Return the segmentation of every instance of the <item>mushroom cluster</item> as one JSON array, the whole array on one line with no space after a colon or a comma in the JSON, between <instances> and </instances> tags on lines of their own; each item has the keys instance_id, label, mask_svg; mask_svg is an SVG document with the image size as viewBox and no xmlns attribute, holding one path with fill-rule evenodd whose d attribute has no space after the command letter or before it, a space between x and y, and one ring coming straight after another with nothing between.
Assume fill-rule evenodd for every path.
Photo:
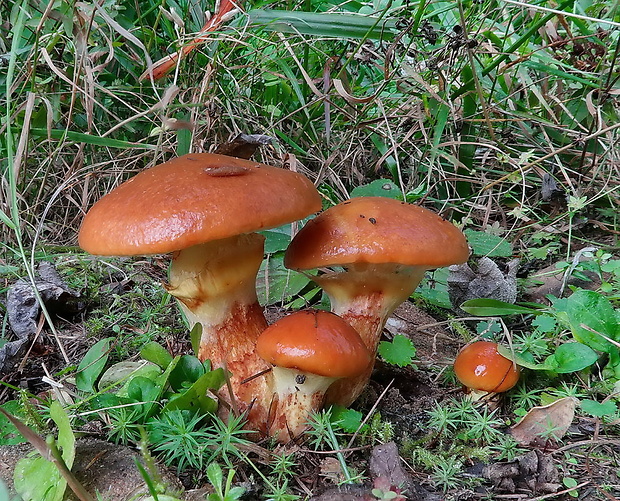
<instances>
[{"instance_id":1,"label":"mushroom cluster","mask_svg":"<svg viewBox=\"0 0 620 501\"><path fill-rule=\"evenodd\" d=\"M263 257L264 237L255 232L298 220L320 210L322 201L314 185L301 174L246 160L204 153L186 155L143 171L99 200L85 216L79 235L80 246L91 254L120 256L173 253L166 289L177 299L191 327L198 324L202 331L197 357L230 371L230 384L218 394L224 408L245 413L248 428L285 442L302 434L310 413L318 410L326 403L351 404L359 395L370 377L382 329L389 314L412 294L428 269L465 262L469 254L464 235L452 224L426 209L392 199L362 196L339 204L314 217L293 239L285 255L285 266L298 271L319 270L312 278L330 296L332 312L313 310L292 313L269 327L256 298L256 276Z\"/></svg>"},{"instance_id":2,"label":"mushroom cluster","mask_svg":"<svg viewBox=\"0 0 620 501\"><path fill-rule=\"evenodd\" d=\"M200 323L202 332L197 356L202 360L210 359L213 367L224 367L231 373L230 381L235 401L231 401L227 391L221 391L219 397L241 412L249 412L248 421L252 423L264 422L268 411L259 396L268 394L265 378L255 378L242 385L244 381L269 367L255 352L256 340L267 324L256 294L256 277L263 258L264 237L256 232L301 219L321 209L321 199L312 182L301 174L251 161L220 155L199 153L185 155L143 171L119 186L95 203L83 220L79 235L79 245L90 254L118 256L173 253L167 289L178 301L191 327Z\"/></svg>"},{"instance_id":3,"label":"mushroom cluster","mask_svg":"<svg viewBox=\"0 0 620 501\"><path fill-rule=\"evenodd\" d=\"M331 309L356 329L374 358L385 323L389 315L410 296L423 278L427 270L465 262L470 254L464 234L451 223L429 210L394 199L378 197L359 197L341 203L328 209L310 221L297 233L286 252L285 266L297 270L319 269L321 273L309 277L325 290L331 301ZM357 398L369 380L373 367L372 363L362 375L337 382L329 389L327 402L348 406Z\"/></svg>"}]
</instances>

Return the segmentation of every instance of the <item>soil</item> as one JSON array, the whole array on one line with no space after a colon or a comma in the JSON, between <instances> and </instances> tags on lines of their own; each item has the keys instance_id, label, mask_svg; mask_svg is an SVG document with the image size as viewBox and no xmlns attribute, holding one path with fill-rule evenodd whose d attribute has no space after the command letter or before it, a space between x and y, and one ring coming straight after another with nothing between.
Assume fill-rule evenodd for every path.
<instances>
[{"instance_id":1,"label":"soil","mask_svg":"<svg viewBox=\"0 0 620 501\"><path fill-rule=\"evenodd\" d=\"M445 384L442 377L448 369L463 341L444 324L408 302L397 309L388 322L385 333L387 339L399 333L411 338L417 350L416 367L396 367L378 360L370 385L353 407L363 413L378 411L383 420L392 423L394 442L381 445L369 444L347 454L348 463L365 473L367 479L357 486L337 487L342 475L334 454L319 454L304 448L304 444L293 445L288 449L295 452L299 467L291 488L298 494L316 500L368 500L379 499L373 493L392 491L396 497L390 499L410 499L416 501L481 500L485 499L512 500L575 499L571 483L565 483L564 478L577 480L579 500L616 499L620 494L618 457L620 440L605 436L599 421L578 419L570 428L564 444L547 444L530 450L513 461L489 461L485 464L463 456L467 477L480 479L476 487L450 489L445 493L434 489L427 472L413 468L398 456L398 448L407 443L426 440L428 413L437 403L462 395L461 387ZM82 430L87 437L78 441L74 471L91 492L105 492L105 499L119 501L140 498L146 486L134 463L141 454L128 447L118 446L102 440L101 429ZM50 387L42 378L67 366L53 338L44 332L19 368L4 375L3 381L36 394L48 392ZM70 319L60 320L58 326L63 335L63 344L71 363L77 364L94 340L86 337L83 322L87 309ZM192 500L204 499L205 485L196 485L195 476L187 475L179 479L167 468L160 466L158 470L173 492L186 489L183 499ZM11 486L14 463L32 450L29 445L0 447L0 477ZM254 471L238 463L236 480L248 490L244 500L264 499ZM176 338L167 342L174 353L190 352L189 342ZM255 459L259 467L271 452L258 443ZM164 267L157 263L151 263L145 273L163 278ZM281 310L270 307L266 313L270 323L285 313ZM5 385L0 395L3 402L15 397L15 392ZM112 284L118 287L117 294L122 294L124 277Z\"/></svg>"}]
</instances>

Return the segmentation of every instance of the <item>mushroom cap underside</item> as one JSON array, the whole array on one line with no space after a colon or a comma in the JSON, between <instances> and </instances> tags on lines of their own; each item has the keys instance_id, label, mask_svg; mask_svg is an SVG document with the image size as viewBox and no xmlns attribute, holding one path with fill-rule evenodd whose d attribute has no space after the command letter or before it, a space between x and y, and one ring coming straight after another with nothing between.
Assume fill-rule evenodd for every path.
<instances>
[{"instance_id":1,"label":"mushroom cap underside","mask_svg":"<svg viewBox=\"0 0 620 501\"><path fill-rule=\"evenodd\" d=\"M79 245L89 253L101 255L129 255L167 253L209 241L274 227L303 218L321 209L320 196L311 181L299 173L243 159L206 153L196 153L185 155L145 170L119 186L95 203L83 220L79 235Z\"/></svg>"}]
</instances>

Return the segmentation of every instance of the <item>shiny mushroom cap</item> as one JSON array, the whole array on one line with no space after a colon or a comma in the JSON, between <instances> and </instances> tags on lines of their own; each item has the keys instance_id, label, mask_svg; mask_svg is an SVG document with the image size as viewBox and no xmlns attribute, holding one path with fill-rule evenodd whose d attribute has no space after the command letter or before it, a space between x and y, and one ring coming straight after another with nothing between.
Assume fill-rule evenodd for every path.
<instances>
[{"instance_id":1,"label":"shiny mushroom cap","mask_svg":"<svg viewBox=\"0 0 620 501\"><path fill-rule=\"evenodd\" d=\"M345 266L352 263L389 263L419 266L429 269L466 262L469 254L467 242L462 232L451 223L429 210L394 199L379 197L358 197L339 204L327 210L308 222L292 241L285 256L285 265L290 269L302 270L330 266Z\"/></svg>"},{"instance_id":2,"label":"shiny mushroom cap","mask_svg":"<svg viewBox=\"0 0 620 501\"><path fill-rule=\"evenodd\" d=\"M506 391L515 386L519 379L520 372L518 366L498 352L496 343L488 341L478 341L467 345L458 353L454 363L454 373L463 385L472 390L498 393Z\"/></svg>"},{"instance_id":3,"label":"shiny mushroom cap","mask_svg":"<svg viewBox=\"0 0 620 501\"><path fill-rule=\"evenodd\" d=\"M166 253L183 249L201 243L274 227L303 218L321 209L321 199L312 182L301 174L251 161L220 155L205 153L194 153L185 155L145 170L121 185L95 203L85 217L79 235L79 244L88 253L100 255L128 255Z\"/></svg>"},{"instance_id":4,"label":"shiny mushroom cap","mask_svg":"<svg viewBox=\"0 0 620 501\"><path fill-rule=\"evenodd\" d=\"M267 328L260 336L257 342L256 350L260 357L275 366L297 370L331 378L340 378L358 375L366 369L371 361L369 352L356 331L336 314L320 310L302 310L284 317Z\"/></svg>"}]
</instances>

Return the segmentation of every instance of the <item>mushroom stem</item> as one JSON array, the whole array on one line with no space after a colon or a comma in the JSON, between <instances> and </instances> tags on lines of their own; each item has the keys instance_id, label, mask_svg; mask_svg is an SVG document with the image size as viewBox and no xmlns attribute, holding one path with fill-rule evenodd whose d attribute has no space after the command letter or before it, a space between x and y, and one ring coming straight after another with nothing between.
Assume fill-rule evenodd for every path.
<instances>
[{"instance_id":1,"label":"mushroom stem","mask_svg":"<svg viewBox=\"0 0 620 501\"><path fill-rule=\"evenodd\" d=\"M263 257L264 237L256 233L249 233L192 246L175 253L169 272L169 283L166 288L178 301L191 328L197 324L201 324L202 332L197 356L202 361L209 359L214 368L224 367L231 372L230 381L240 411L245 412L251 407L247 420L251 428L258 429L260 423L264 423L268 410L258 396L267 395L265 377L255 378L244 384L240 382L269 367L255 352L255 341L267 325L262 309L258 302L255 288L256 278ZM218 396L222 399L230 401L227 390L223 388Z\"/></svg>"},{"instance_id":2,"label":"mushroom stem","mask_svg":"<svg viewBox=\"0 0 620 501\"><path fill-rule=\"evenodd\" d=\"M389 316L401 303L408 299L423 278L426 270L424 267L410 266L387 263L374 264L366 263L349 264L344 271L333 271L312 278L329 296L331 303L331 311L345 320L357 331L373 358L373 363L360 375L339 380L329 388L326 399L327 403L348 406L359 396L368 382L374 366L374 361L382 331Z\"/></svg>"},{"instance_id":3,"label":"mushroom stem","mask_svg":"<svg viewBox=\"0 0 620 501\"><path fill-rule=\"evenodd\" d=\"M276 437L278 441L285 442L301 434L311 413L320 410L324 401L325 392L336 379L359 374L370 364L370 354L356 331L347 323L335 314L320 310L301 310L286 316L269 326L258 338L256 352L274 367L268 378L268 386L273 397L270 407L268 430L270 435Z\"/></svg>"},{"instance_id":4,"label":"mushroom stem","mask_svg":"<svg viewBox=\"0 0 620 501\"><path fill-rule=\"evenodd\" d=\"M299 370L273 366L272 373L273 394L274 400L271 407L269 427L269 435L284 443L301 435L307 427L308 419L313 412L318 412L322 407L325 397L325 393L330 386L337 378L322 376Z\"/></svg>"}]
</instances>

